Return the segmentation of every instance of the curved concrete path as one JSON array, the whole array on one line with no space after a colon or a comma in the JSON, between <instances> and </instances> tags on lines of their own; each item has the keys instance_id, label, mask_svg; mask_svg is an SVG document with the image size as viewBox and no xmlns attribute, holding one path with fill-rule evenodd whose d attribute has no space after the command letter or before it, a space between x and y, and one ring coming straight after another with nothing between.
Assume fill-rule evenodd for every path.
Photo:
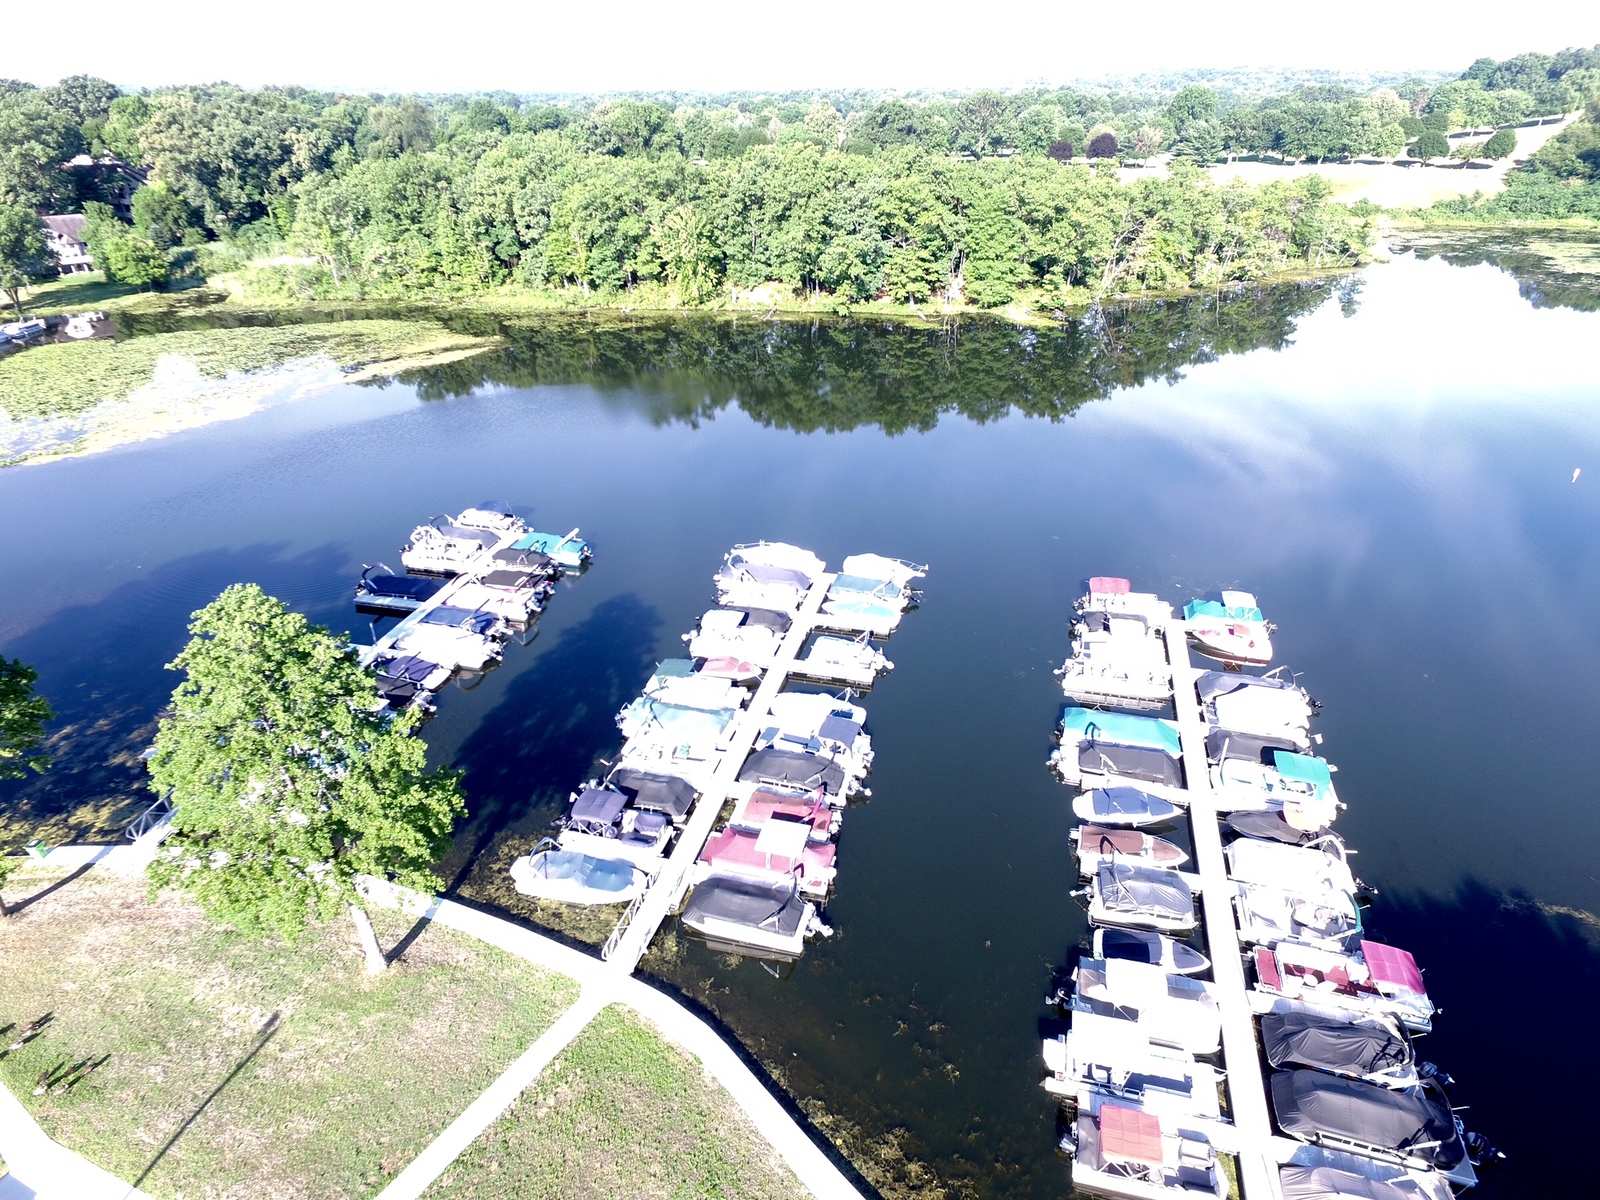
<instances>
[{"instance_id":1,"label":"curved concrete path","mask_svg":"<svg viewBox=\"0 0 1600 1200\"><path fill-rule=\"evenodd\" d=\"M714 1028L683 1005L609 964L510 922L448 900L432 897L370 879L364 889L371 903L404 911L496 946L511 954L576 979L584 986L578 1001L378 1195L377 1200L417 1200L472 1142L499 1119L512 1102L603 1008L613 1003L623 1004L651 1022L665 1037L694 1056L725 1089L798 1178L820 1200L864 1200L860 1193Z\"/></svg>"},{"instance_id":2,"label":"curved concrete path","mask_svg":"<svg viewBox=\"0 0 1600 1200\"><path fill-rule=\"evenodd\" d=\"M148 1195L51 1139L10 1091L0 1085L0 1153L11 1173L0 1178L0 1200L152 1200Z\"/></svg>"}]
</instances>

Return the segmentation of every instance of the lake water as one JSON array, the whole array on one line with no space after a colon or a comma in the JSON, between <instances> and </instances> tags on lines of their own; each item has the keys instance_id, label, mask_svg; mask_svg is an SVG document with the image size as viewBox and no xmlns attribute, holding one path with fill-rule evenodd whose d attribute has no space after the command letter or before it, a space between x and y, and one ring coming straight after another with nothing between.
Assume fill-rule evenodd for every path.
<instances>
[{"instance_id":1,"label":"lake water","mask_svg":"<svg viewBox=\"0 0 1600 1200\"><path fill-rule=\"evenodd\" d=\"M1531 304L1496 266L1403 256L1347 282L1128 312L1053 334L1002 327L566 322L516 332L511 350L386 387L353 387L235 421L88 458L0 471L0 651L35 664L63 727L52 774L0 792L6 817L64 835L115 834L141 805L137 756L176 677L162 669L183 643L186 617L231 581L254 580L320 621L367 636L347 600L362 563L391 561L414 523L489 497L509 499L546 528L583 527L597 560L554 600L538 638L469 692L447 693L426 733L436 759L464 766L473 819L445 870L467 898L495 899L500 865L539 834L568 790L617 743L612 717L711 600L710 577L729 544L767 537L809 546L831 561L865 550L931 563L924 602L886 647L897 668L866 699L877 757L870 798L845 816L831 939L777 973L667 935L646 964L715 1011L889 1194L940 1184L953 1195L1039 1197L1063 1194L1069 1170L1054 1154L1054 1108L1037 1084L1046 981L1085 932L1069 845L1068 792L1046 770L1072 602L1087 574L1120 574L1175 601L1217 585L1248 587L1279 626L1278 654L1326 706L1319 726L1349 809L1339 821L1362 878L1380 891L1368 928L1415 952L1445 1013L1421 1049L1462 1080L1451 1096L1511 1156L1483 1197L1575 1195L1600 1058L1588 1021L1600 976L1600 671L1600 425L1594 357L1600 314Z\"/></svg>"}]
</instances>

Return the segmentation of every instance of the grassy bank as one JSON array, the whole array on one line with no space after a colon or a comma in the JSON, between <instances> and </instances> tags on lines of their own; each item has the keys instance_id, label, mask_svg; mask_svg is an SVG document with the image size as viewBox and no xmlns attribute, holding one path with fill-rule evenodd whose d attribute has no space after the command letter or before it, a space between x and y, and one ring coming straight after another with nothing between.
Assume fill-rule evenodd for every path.
<instances>
[{"instance_id":1,"label":"grassy bank","mask_svg":"<svg viewBox=\"0 0 1600 1200\"><path fill-rule=\"evenodd\" d=\"M295 947L246 941L174 896L147 903L143 884L92 870L0 922L0 1027L11 1031L50 1015L37 1036L17 1051L0 1054L0 1076L53 1137L128 1180L159 1197L354 1197L371 1195L447 1124L577 996L574 983L446 930L427 925L384 976L369 977L348 921L312 932ZM61 876L43 864L21 871L5 888L10 904L24 903ZM49 1083L84 1062L102 1064L82 1081L58 1094L31 1095L42 1076ZM373 912L382 944L395 947L412 927L399 913Z\"/></svg>"},{"instance_id":2,"label":"grassy bank","mask_svg":"<svg viewBox=\"0 0 1600 1200\"><path fill-rule=\"evenodd\" d=\"M428 1200L604 1200L615 1197L737 1197L741 1200L798 1199L809 1195L724 1091L688 1055L662 1040L644 1020L615 1006L602 1012L498 1123L493 1126L425 1193Z\"/></svg>"},{"instance_id":3,"label":"grassy bank","mask_svg":"<svg viewBox=\"0 0 1600 1200\"><path fill-rule=\"evenodd\" d=\"M232 373L263 370L295 359L325 357L342 367L388 365L401 369L406 363L449 353L477 350L493 343L489 340L452 333L436 322L421 320L366 320L259 328L221 328L160 333L120 341L105 339L42 345L0 358L0 408L13 418L75 415L104 402L121 400L152 381L159 360L168 355L190 360L202 377L221 379Z\"/></svg>"}]
</instances>

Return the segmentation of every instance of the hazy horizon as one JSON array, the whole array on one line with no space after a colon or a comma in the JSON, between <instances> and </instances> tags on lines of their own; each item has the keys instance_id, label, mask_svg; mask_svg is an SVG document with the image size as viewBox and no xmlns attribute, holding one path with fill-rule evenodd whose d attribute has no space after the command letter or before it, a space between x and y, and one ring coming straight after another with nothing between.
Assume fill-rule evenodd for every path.
<instances>
[{"instance_id":1,"label":"hazy horizon","mask_svg":"<svg viewBox=\"0 0 1600 1200\"><path fill-rule=\"evenodd\" d=\"M11 39L0 50L0 75L43 85L72 74L94 74L130 88L226 81L249 87L274 84L353 92L572 94L873 89L914 91L1079 83L1187 70L1336 72L1354 75L1462 71L1475 59L1600 44L1600 7L1558 2L1487 27L1443 4L1402 10L1368 0L1350 0L1334 20L1258 0L1236 2L1220 20L1216 9L1156 0L1132 10L1080 12L1041 0L1015 0L983 10L983 24L927 9L909 11L818 0L797 16L716 0L672 8L628 0L611 5L600 15L545 3L475 7L453 27L437 6L347 4L339 7L283 0L265 17L217 20L217 7L192 0L170 0L158 22L102 0L89 0L76 8L68 37Z\"/></svg>"}]
</instances>

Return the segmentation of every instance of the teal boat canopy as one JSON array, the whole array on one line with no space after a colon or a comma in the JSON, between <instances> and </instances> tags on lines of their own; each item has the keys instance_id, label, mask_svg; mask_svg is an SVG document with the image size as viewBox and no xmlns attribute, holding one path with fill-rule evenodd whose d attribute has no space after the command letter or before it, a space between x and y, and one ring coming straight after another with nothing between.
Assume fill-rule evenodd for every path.
<instances>
[{"instance_id":1,"label":"teal boat canopy","mask_svg":"<svg viewBox=\"0 0 1600 1200\"><path fill-rule=\"evenodd\" d=\"M1251 606L1227 605L1215 600L1207 599L1198 599L1189 602L1184 609L1185 620L1193 620L1199 617L1206 617L1262 623L1266 620L1259 607Z\"/></svg>"},{"instance_id":2,"label":"teal boat canopy","mask_svg":"<svg viewBox=\"0 0 1600 1200\"><path fill-rule=\"evenodd\" d=\"M687 659L668 659L658 663L652 678L657 679L686 678L693 674L694 668L693 660Z\"/></svg>"},{"instance_id":3,"label":"teal boat canopy","mask_svg":"<svg viewBox=\"0 0 1600 1200\"><path fill-rule=\"evenodd\" d=\"M1075 734L1081 740L1091 738L1108 743L1161 750L1174 757L1180 756L1181 750L1178 731L1172 723L1161 719L1098 711L1067 705L1063 718L1063 733Z\"/></svg>"},{"instance_id":4,"label":"teal boat canopy","mask_svg":"<svg viewBox=\"0 0 1600 1200\"><path fill-rule=\"evenodd\" d=\"M1319 758L1282 750L1274 750L1274 767L1283 779L1312 785L1319 797L1331 788L1332 784L1330 771L1327 763Z\"/></svg>"},{"instance_id":5,"label":"teal boat canopy","mask_svg":"<svg viewBox=\"0 0 1600 1200\"><path fill-rule=\"evenodd\" d=\"M531 531L512 544L514 549L523 550L534 550L552 557L581 556L587 549L587 543L583 539L575 537L565 538L556 534Z\"/></svg>"}]
</instances>

